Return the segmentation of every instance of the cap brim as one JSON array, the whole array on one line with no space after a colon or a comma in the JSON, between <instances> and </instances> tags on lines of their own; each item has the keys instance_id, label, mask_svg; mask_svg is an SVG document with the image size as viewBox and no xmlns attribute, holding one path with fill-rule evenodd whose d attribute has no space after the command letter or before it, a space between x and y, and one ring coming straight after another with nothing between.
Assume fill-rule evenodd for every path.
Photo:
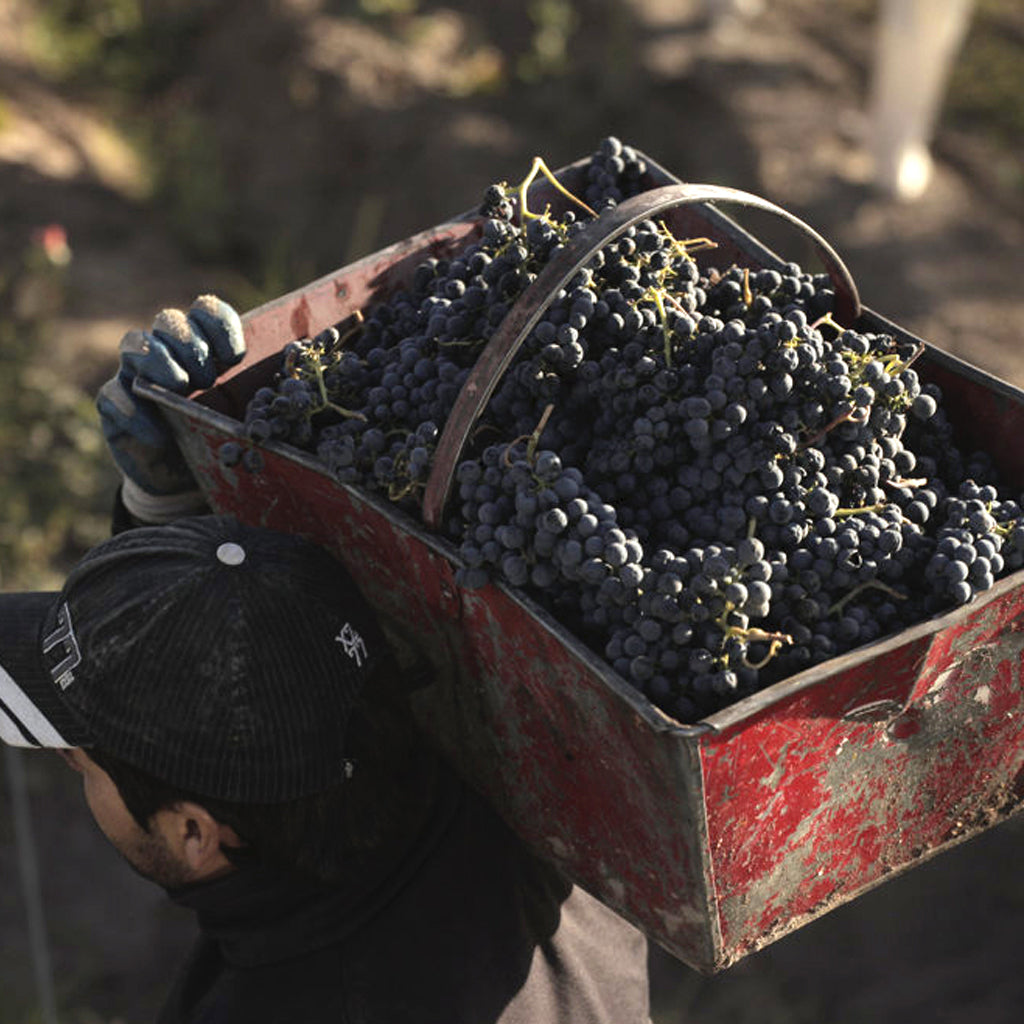
<instances>
[{"instance_id":1,"label":"cap brim","mask_svg":"<svg viewBox=\"0 0 1024 1024\"><path fill-rule=\"evenodd\" d=\"M22 747L67 748L81 746L81 729L59 699L56 686L41 657L40 639L44 622L60 595L52 592L0 594L0 739L9 745Z\"/></svg>"}]
</instances>

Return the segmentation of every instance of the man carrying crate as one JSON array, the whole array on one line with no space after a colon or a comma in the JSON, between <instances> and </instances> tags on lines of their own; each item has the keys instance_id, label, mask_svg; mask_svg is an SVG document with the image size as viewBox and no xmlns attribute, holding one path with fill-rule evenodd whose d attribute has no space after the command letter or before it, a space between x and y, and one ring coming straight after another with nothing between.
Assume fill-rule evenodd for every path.
<instances>
[{"instance_id":1,"label":"man carrying crate","mask_svg":"<svg viewBox=\"0 0 1024 1024\"><path fill-rule=\"evenodd\" d=\"M118 375L102 389L98 402L108 443L124 477L113 538L95 548L71 571L61 593L0 594L0 738L14 746L56 749L82 777L86 800L101 830L132 867L197 914L201 937L164 1005L161 1022L269 1024L362 1021L486 1024L490 1022L642 1022L649 1019L645 940L638 931L526 850L490 807L456 778L419 737L407 708L408 693L423 678L413 659L397 658L383 630L343 567L320 549L298 538L205 514L198 489L159 414L130 394L136 374L183 393L208 386L245 352L240 320L227 304L205 296L187 312L161 312L151 332L126 335Z\"/></svg>"}]
</instances>

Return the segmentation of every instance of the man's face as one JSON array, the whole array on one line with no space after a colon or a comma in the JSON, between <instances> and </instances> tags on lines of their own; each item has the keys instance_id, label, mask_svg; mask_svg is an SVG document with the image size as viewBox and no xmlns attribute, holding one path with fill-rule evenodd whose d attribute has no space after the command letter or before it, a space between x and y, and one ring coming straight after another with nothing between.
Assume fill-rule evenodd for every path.
<instances>
[{"instance_id":1,"label":"man's face","mask_svg":"<svg viewBox=\"0 0 1024 1024\"><path fill-rule=\"evenodd\" d=\"M65 762L82 776L85 799L95 820L103 833L134 870L144 877L168 889L178 888L191 879L188 866L174 854L161 829L161 811L154 815L148 832L140 828L125 805L115 784L106 771L90 759L81 748L58 751Z\"/></svg>"}]
</instances>

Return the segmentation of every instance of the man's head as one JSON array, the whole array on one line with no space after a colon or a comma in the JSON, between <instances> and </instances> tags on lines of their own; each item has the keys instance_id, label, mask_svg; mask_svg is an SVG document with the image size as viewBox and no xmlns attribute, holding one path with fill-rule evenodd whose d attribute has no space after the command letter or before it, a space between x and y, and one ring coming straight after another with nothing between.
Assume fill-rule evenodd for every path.
<instances>
[{"instance_id":1,"label":"man's head","mask_svg":"<svg viewBox=\"0 0 1024 1024\"><path fill-rule=\"evenodd\" d=\"M122 817L105 785L112 780L130 818L160 841L164 825L179 824L170 852L197 852L195 812L178 822L156 814L174 807L227 808L216 820L224 831L207 835L221 851L235 847L230 808L283 808L308 805L342 789L357 769L351 725L368 685L394 669L389 649L373 614L341 565L321 549L295 537L245 526L229 518L211 516L130 531L97 546L72 570L60 594L0 594L0 737L14 745L80 751L69 755L83 773L90 805L108 836L132 860L118 837ZM161 852L148 845L141 858Z\"/></svg>"},{"instance_id":2,"label":"man's head","mask_svg":"<svg viewBox=\"0 0 1024 1024\"><path fill-rule=\"evenodd\" d=\"M141 821L129 809L119 785L102 765L82 748L59 750L67 765L81 775L84 795L88 806L99 828L128 864L140 875L169 889L176 889L193 882L212 879L232 870L233 864L227 851L243 848L242 842L234 831L216 819L203 802L175 798L156 808Z\"/></svg>"}]
</instances>

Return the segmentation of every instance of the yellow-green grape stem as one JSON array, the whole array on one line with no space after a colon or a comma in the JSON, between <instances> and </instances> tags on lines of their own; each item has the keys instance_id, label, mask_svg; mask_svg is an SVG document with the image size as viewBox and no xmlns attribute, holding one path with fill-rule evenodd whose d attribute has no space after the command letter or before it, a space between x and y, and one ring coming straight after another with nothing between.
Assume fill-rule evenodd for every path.
<instances>
[{"instance_id":1,"label":"yellow-green grape stem","mask_svg":"<svg viewBox=\"0 0 1024 1024\"><path fill-rule=\"evenodd\" d=\"M363 413L355 410L350 410L327 400L323 408L329 409L348 419L355 419L366 422L367 418Z\"/></svg>"},{"instance_id":2,"label":"yellow-green grape stem","mask_svg":"<svg viewBox=\"0 0 1024 1024\"><path fill-rule=\"evenodd\" d=\"M324 381L322 369L318 361L312 360L310 364L317 386L320 398L320 408L313 410L314 414L325 409L330 409L338 413L344 418L351 418L366 421L366 416L360 412L347 409L333 402L328 398L326 386Z\"/></svg>"},{"instance_id":3,"label":"yellow-green grape stem","mask_svg":"<svg viewBox=\"0 0 1024 1024\"><path fill-rule=\"evenodd\" d=\"M698 237L682 240L676 238L662 219L658 224L668 239L676 254L692 261L692 251L701 251L718 248L718 243L707 237Z\"/></svg>"},{"instance_id":4,"label":"yellow-green grape stem","mask_svg":"<svg viewBox=\"0 0 1024 1024\"><path fill-rule=\"evenodd\" d=\"M884 481L887 486L898 488L907 488L922 487L926 486L929 482L927 478L895 478Z\"/></svg>"},{"instance_id":5,"label":"yellow-green grape stem","mask_svg":"<svg viewBox=\"0 0 1024 1024\"><path fill-rule=\"evenodd\" d=\"M362 331L365 318L361 310L357 309L352 313L348 319L354 321L346 331L340 335L335 345L335 349L343 347L351 338Z\"/></svg>"},{"instance_id":6,"label":"yellow-green grape stem","mask_svg":"<svg viewBox=\"0 0 1024 1024\"><path fill-rule=\"evenodd\" d=\"M905 600L906 596L883 582L876 580L867 580L856 587L829 608L828 615L839 613L853 598L868 589L878 589L899 600Z\"/></svg>"},{"instance_id":7,"label":"yellow-green grape stem","mask_svg":"<svg viewBox=\"0 0 1024 1024\"><path fill-rule=\"evenodd\" d=\"M520 223L527 219L539 219L547 214L534 214L529 211L527 203L527 192L538 173L542 173L549 182L556 190L585 211L592 217L597 217L596 212L584 202L570 192L563 186L549 169L541 157L535 156L530 171L517 188L520 214Z\"/></svg>"},{"instance_id":8,"label":"yellow-green grape stem","mask_svg":"<svg viewBox=\"0 0 1024 1024\"><path fill-rule=\"evenodd\" d=\"M554 404L549 404L545 408L537 425L530 437L527 443L527 457L532 462L543 431L554 409Z\"/></svg>"},{"instance_id":9,"label":"yellow-green grape stem","mask_svg":"<svg viewBox=\"0 0 1024 1024\"><path fill-rule=\"evenodd\" d=\"M837 416L814 435L800 443L799 448L803 449L814 446L817 442L821 440L832 430L844 422L848 421L859 422L863 420L853 420L853 412L856 411L852 409Z\"/></svg>"},{"instance_id":10,"label":"yellow-green grape stem","mask_svg":"<svg viewBox=\"0 0 1024 1024\"><path fill-rule=\"evenodd\" d=\"M745 639L756 641L769 641L769 649L765 657L758 662L752 662L744 656L743 661L746 667L756 670L764 667L777 653L784 644L793 644L793 638L789 634L771 633L755 628L751 628L744 631Z\"/></svg>"},{"instance_id":11,"label":"yellow-green grape stem","mask_svg":"<svg viewBox=\"0 0 1024 1024\"><path fill-rule=\"evenodd\" d=\"M891 376L897 376L911 366L926 350L924 343L919 343L909 357L905 360L900 360L897 354L892 354L895 358L892 366L888 367L888 371Z\"/></svg>"},{"instance_id":12,"label":"yellow-green grape stem","mask_svg":"<svg viewBox=\"0 0 1024 1024\"><path fill-rule=\"evenodd\" d=\"M884 503L877 503L875 504L853 508L837 508L833 514L833 518L840 519L862 514L877 512L881 512L888 506Z\"/></svg>"},{"instance_id":13,"label":"yellow-green grape stem","mask_svg":"<svg viewBox=\"0 0 1024 1024\"><path fill-rule=\"evenodd\" d=\"M1004 537L1009 536L1021 523L1021 519L1012 519L1004 522L995 521L994 531ZM991 509L991 503L989 503L989 509Z\"/></svg>"},{"instance_id":14,"label":"yellow-green grape stem","mask_svg":"<svg viewBox=\"0 0 1024 1024\"><path fill-rule=\"evenodd\" d=\"M810 327L814 329L818 329L822 326L829 326L841 333L844 329L841 325L836 322L833 317L831 312L827 312L811 323Z\"/></svg>"}]
</instances>

